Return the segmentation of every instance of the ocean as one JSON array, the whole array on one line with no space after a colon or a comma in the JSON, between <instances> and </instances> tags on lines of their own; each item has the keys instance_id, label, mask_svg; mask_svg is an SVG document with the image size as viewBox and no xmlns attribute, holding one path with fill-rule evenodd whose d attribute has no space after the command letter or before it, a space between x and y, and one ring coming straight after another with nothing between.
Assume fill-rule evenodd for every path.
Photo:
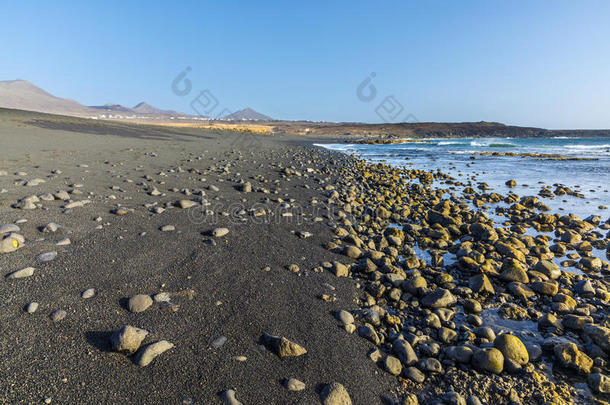
<instances>
[{"instance_id":1,"label":"ocean","mask_svg":"<svg viewBox=\"0 0 610 405\"><path fill-rule=\"evenodd\" d=\"M521 196L531 195L536 196L543 187L550 186L554 191L554 184L562 184L583 195L584 199L578 197L565 195L548 198L538 197L553 210L561 214L573 213L584 219L590 215L600 215L603 222L609 217L610 211L599 207L610 206L610 138L585 138L556 137L552 138L512 138L408 139L399 144L361 144L351 143L317 144L317 146L358 156L372 162L382 162L393 165L430 171L439 169L461 181L484 182L495 192L505 195L510 190L504 183L513 178L518 184L512 190ZM478 155L481 153L554 154L571 159L578 158L591 160L560 160L536 157Z\"/></svg>"}]
</instances>

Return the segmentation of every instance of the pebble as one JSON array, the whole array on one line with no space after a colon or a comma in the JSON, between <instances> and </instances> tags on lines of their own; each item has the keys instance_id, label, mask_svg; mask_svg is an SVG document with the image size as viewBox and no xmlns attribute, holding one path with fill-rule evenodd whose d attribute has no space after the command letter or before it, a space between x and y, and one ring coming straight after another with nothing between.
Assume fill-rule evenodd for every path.
<instances>
[{"instance_id":1,"label":"pebble","mask_svg":"<svg viewBox=\"0 0 610 405\"><path fill-rule=\"evenodd\" d=\"M190 200L180 200L177 202L177 206L182 209L187 209L198 205L198 203L194 201Z\"/></svg>"},{"instance_id":2,"label":"pebble","mask_svg":"<svg viewBox=\"0 0 610 405\"><path fill-rule=\"evenodd\" d=\"M49 262L53 260L57 257L57 252L55 251L50 252L42 253L36 256L36 260L42 263Z\"/></svg>"},{"instance_id":3,"label":"pebble","mask_svg":"<svg viewBox=\"0 0 610 405\"><path fill-rule=\"evenodd\" d=\"M7 275L6 277L10 279L16 279L29 277L33 275L35 271L35 268L31 267L26 267L28 268L21 269L13 272Z\"/></svg>"},{"instance_id":4,"label":"pebble","mask_svg":"<svg viewBox=\"0 0 610 405\"><path fill-rule=\"evenodd\" d=\"M148 365L158 356L168 350L174 347L175 345L165 340L161 340L150 344L146 346L139 350L135 357L135 361L140 367L144 367Z\"/></svg>"},{"instance_id":5,"label":"pebble","mask_svg":"<svg viewBox=\"0 0 610 405\"><path fill-rule=\"evenodd\" d=\"M212 341L210 345L211 348L216 349L220 348L223 346L224 346L228 339L224 336L220 336Z\"/></svg>"},{"instance_id":6,"label":"pebble","mask_svg":"<svg viewBox=\"0 0 610 405\"><path fill-rule=\"evenodd\" d=\"M285 380L284 383L285 388L289 390L290 391L301 391L305 389L306 387L305 383L295 378L292 378L292 377Z\"/></svg>"},{"instance_id":7,"label":"pebble","mask_svg":"<svg viewBox=\"0 0 610 405\"><path fill-rule=\"evenodd\" d=\"M303 355L307 353L306 349L300 345L291 341L284 337L275 336L265 333L262 338L262 340L266 346L280 357L294 357Z\"/></svg>"},{"instance_id":8,"label":"pebble","mask_svg":"<svg viewBox=\"0 0 610 405\"><path fill-rule=\"evenodd\" d=\"M32 302L28 304L27 305L25 309L29 314L36 312L39 306L40 305L36 302Z\"/></svg>"},{"instance_id":9,"label":"pebble","mask_svg":"<svg viewBox=\"0 0 610 405\"><path fill-rule=\"evenodd\" d=\"M58 246L66 246L71 244L71 240L68 238L63 238L56 242L57 247Z\"/></svg>"},{"instance_id":10,"label":"pebble","mask_svg":"<svg viewBox=\"0 0 610 405\"><path fill-rule=\"evenodd\" d=\"M88 299L93 297L96 295L96 291L94 288L90 288L85 290L81 293L81 297L84 299Z\"/></svg>"},{"instance_id":11,"label":"pebble","mask_svg":"<svg viewBox=\"0 0 610 405\"><path fill-rule=\"evenodd\" d=\"M43 227L42 232L49 233L49 232L53 233L60 229L61 227L61 226L53 222L52 222L50 223L49 223Z\"/></svg>"},{"instance_id":12,"label":"pebble","mask_svg":"<svg viewBox=\"0 0 610 405\"><path fill-rule=\"evenodd\" d=\"M171 297L169 292L161 292L156 294L153 297L154 302L160 303L163 302L169 302Z\"/></svg>"},{"instance_id":13,"label":"pebble","mask_svg":"<svg viewBox=\"0 0 610 405\"><path fill-rule=\"evenodd\" d=\"M66 311L60 309L53 312L49 315L50 319L54 322L57 322L63 320L66 316L67 315Z\"/></svg>"},{"instance_id":14,"label":"pebble","mask_svg":"<svg viewBox=\"0 0 610 405\"><path fill-rule=\"evenodd\" d=\"M175 229L176 229L174 225L165 225L161 227L160 226L160 231L164 232L168 232L175 231Z\"/></svg>"},{"instance_id":15,"label":"pebble","mask_svg":"<svg viewBox=\"0 0 610 405\"><path fill-rule=\"evenodd\" d=\"M220 398L222 402L226 405L243 405L242 402L238 401L236 397L236 393L233 389L229 389L224 391L220 394Z\"/></svg>"},{"instance_id":16,"label":"pebble","mask_svg":"<svg viewBox=\"0 0 610 405\"><path fill-rule=\"evenodd\" d=\"M212 236L213 236L217 238L223 237L229 233L229 230L226 228L215 228L212 232Z\"/></svg>"},{"instance_id":17,"label":"pebble","mask_svg":"<svg viewBox=\"0 0 610 405\"><path fill-rule=\"evenodd\" d=\"M128 303L128 307L129 311L134 313L143 312L151 306L153 302L152 298L148 295L142 294L137 295L133 296L129 299Z\"/></svg>"}]
</instances>

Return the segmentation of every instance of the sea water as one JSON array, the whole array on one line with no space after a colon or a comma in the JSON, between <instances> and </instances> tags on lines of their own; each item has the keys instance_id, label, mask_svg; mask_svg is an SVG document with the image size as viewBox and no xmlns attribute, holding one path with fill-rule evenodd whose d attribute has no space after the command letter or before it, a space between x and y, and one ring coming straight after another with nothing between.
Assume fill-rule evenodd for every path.
<instances>
[{"instance_id":1,"label":"sea water","mask_svg":"<svg viewBox=\"0 0 610 405\"><path fill-rule=\"evenodd\" d=\"M537 196L542 187L562 184L585 196L585 199L566 195L549 198L538 197L554 211L563 214L573 213L584 219L590 215L600 215L605 222L610 212L599 206L610 206L610 138L546 137L548 138L512 138L408 139L399 144L365 144L343 143L316 144L322 147L358 156L372 162L382 162L398 166L433 171L438 169L460 181L484 182L488 184L493 192L506 195L510 189L505 185L506 180L515 179L518 184L513 191L521 196ZM515 153L556 154L571 158L582 158L591 160L562 160L515 156L496 156L476 155L485 152Z\"/></svg>"}]
</instances>

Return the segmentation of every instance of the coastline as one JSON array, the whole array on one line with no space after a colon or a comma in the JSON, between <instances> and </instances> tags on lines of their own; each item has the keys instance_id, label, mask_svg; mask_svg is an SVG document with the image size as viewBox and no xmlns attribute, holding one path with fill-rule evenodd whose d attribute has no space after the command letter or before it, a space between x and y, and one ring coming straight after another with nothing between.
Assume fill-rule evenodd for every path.
<instances>
[{"instance_id":1,"label":"coastline","mask_svg":"<svg viewBox=\"0 0 610 405\"><path fill-rule=\"evenodd\" d=\"M3 276L30 265L37 270L28 278L2 280L0 292L4 298L2 316L2 397L9 402L67 402L73 400L155 403L214 403L228 389L243 403L318 403L329 381L342 383L354 403L416 403L410 393L420 393L419 403L474 395L490 403L518 400L523 403L593 401L589 393L571 390L565 382L575 378L584 383L592 371L607 373L605 350L602 329L583 331L589 324L604 328L608 309L607 262L597 274L576 274L546 264L556 244L571 247L564 234L601 246L608 241L587 222L541 212L537 203L477 190L440 173L366 164L358 159L311 145L320 140L289 135L259 136L184 129L148 134L113 128L114 135L89 133L84 129L45 129L0 122L2 183L2 224L17 224L27 243L18 251L1 255ZM491 310L535 324L539 336L518 336L526 342L528 361L524 364L504 363L499 376L474 359L476 351L492 352L487 322L502 322ZM164 339L176 345L142 369L130 357L110 350L109 335L125 323L150 331L145 344ZM578 353L591 355L590 373L580 375L569 363L548 375L558 356L553 349L566 339L578 342ZM501 214L518 221L505 228L472 210L468 204L485 203L508 197L514 208ZM308 354L282 359L261 341L265 333L283 336L303 346ZM130 312L127 300L137 294L153 295L166 291L172 299L156 302L143 312ZM38 200L32 210L17 208L27 196L55 193L66 188L69 199ZM560 231L557 241L531 237L524 228L533 224L543 230ZM298 393L284 388L284 379L300 379L307 387ZM57 250L57 258L47 263L36 262L36 255ZM67 312L60 322L48 319L58 308ZM23 306L38 301L39 310L29 315ZM80 294L91 287L97 291L92 299L83 299ZM71 201L93 201L81 207L65 209ZM42 232L51 221L62 226L54 232ZM447 181L443 195L430 183ZM189 209L178 208L182 199L197 203ZM216 238L214 229L227 228L228 234ZM71 245L56 246L64 237L71 239ZM219 346L211 344L224 335L226 342ZM96 382L114 380L112 388ZM46 181L24 185L36 177ZM589 279L592 291L580 284ZM169 224L174 230L160 231Z\"/></svg>"}]
</instances>

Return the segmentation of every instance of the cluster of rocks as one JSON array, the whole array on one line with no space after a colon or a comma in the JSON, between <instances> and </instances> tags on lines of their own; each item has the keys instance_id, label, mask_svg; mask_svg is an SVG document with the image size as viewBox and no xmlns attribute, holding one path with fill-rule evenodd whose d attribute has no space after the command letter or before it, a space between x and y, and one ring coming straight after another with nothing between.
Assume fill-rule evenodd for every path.
<instances>
[{"instance_id":1,"label":"cluster of rocks","mask_svg":"<svg viewBox=\"0 0 610 405\"><path fill-rule=\"evenodd\" d=\"M488 192L485 186L480 193L440 172L428 172L368 163L354 158L353 164L340 170L335 186L326 187L328 202L336 207L334 237L325 247L347 259L326 265L336 276L348 276L361 280L362 294L359 309L335 314L347 332L355 332L375 346L368 356L388 373L409 381L420 400L438 403L489 402L534 403L538 401L568 402L573 394L567 383L573 374L582 375L595 393L609 393L610 320L608 309L610 286L605 277L610 271L610 264L594 254L594 249L610 255L610 232L605 235L601 231L610 229L610 221L602 222L600 217L592 216L583 220L574 215L547 214L548 207L535 197L520 197L512 192L505 196ZM486 325L482 314L496 310L503 318L537 323L537 339L523 342L521 334ZM462 384L458 376L471 380L502 378L510 387L478 391L475 384ZM495 215L507 219L499 225L480 207L499 202ZM547 366L552 362L555 367L556 384L550 381ZM417 403L406 392L401 403ZM560 267L554 262L566 255L570 258ZM446 184L450 187L431 187L432 183Z\"/></svg>"}]
</instances>

